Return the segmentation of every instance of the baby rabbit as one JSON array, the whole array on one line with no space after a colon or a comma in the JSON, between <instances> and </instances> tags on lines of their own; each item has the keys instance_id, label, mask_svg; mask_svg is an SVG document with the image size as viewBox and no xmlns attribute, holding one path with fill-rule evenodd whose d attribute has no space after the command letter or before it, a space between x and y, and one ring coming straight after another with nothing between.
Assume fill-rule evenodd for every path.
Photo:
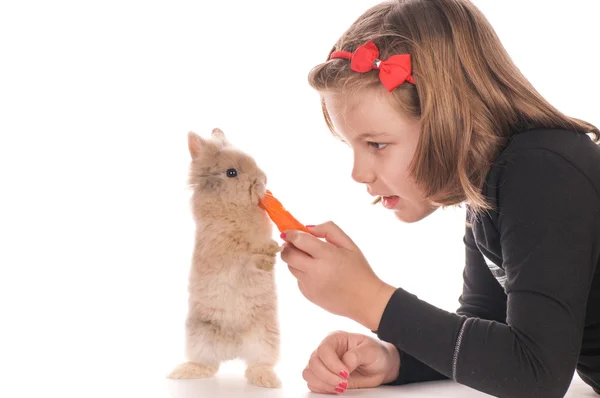
<instances>
[{"instance_id":1,"label":"baby rabbit","mask_svg":"<svg viewBox=\"0 0 600 398\"><path fill-rule=\"evenodd\" d=\"M266 193L266 176L251 156L232 147L220 129L213 129L210 139L205 139L192 132L188 133L188 145L191 158L189 183L193 191L191 202L192 213L196 226L195 243L189 279L185 353L187 361L176 367L168 377L174 379L204 378L214 376L222 362L238 358L243 359L247 365L245 376L250 383L263 387L278 388L281 384L273 368L279 359L280 341L274 271L276 256L281 248L272 238L272 224L266 212L259 207L258 202Z\"/></svg>"}]
</instances>

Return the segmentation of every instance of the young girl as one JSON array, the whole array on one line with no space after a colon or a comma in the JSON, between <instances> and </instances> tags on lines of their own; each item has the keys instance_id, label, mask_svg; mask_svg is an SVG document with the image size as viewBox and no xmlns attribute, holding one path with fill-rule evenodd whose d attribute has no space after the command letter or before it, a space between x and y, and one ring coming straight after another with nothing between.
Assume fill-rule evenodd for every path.
<instances>
[{"instance_id":1,"label":"young girl","mask_svg":"<svg viewBox=\"0 0 600 398\"><path fill-rule=\"evenodd\" d=\"M464 240L466 253L463 291L455 314L436 308L400 287L394 287L377 278L355 243L332 222L311 227L312 234L288 230L281 235L286 242L281 254L306 298L332 313L353 319L371 330L377 337L339 332L327 336L312 355L302 375L313 392L342 393L347 388L360 388L449 378L495 397L563 397L575 372L600 395L600 163L599 130L591 124L563 115L539 94L513 64L489 23L468 0L393 0L368 9L338 40L324 63L310 72L309 83L321 94L323 111L328 128L354 149L353 179L362 184L402 221L417 222L441 207L466 203L468 215Z\"/></svg>"}]
</instances>

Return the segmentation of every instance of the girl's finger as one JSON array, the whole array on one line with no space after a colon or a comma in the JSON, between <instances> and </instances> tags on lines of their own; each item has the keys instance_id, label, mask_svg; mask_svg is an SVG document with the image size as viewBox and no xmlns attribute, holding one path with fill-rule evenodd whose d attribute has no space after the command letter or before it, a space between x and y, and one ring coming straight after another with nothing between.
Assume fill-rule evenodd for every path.
<instances>
[{"instance_id":1,"label":"girl's finger","mask_svg":"<svg viewBox=\"0 0 600 398\"><path fill-rule=\"evenodd\" d=\"M318 354L312 357L309 361L308 368L313 372L315 376L327 385L330 391L335 392L340 392L335 389L340 389L345 390L348 386L347 380L343 379L340 374L337 374L331 371L323 362Z\"/></svg>"},{"instance_id":2,"label":"girl's finger","mask_svg":"<svg viewBox=\"0 0 600 398\"><path fill-rule=\"evenodd\" d=\"M326 252L332 248L332 245L306 232L295 230L286 231L285 237L285 241L290 243L297 248L314 258L321 258Z\"/></svg>"},{"instance_id":3,"label":"girl's finger","mask_svg":"<svg viewBox=\"0 0 600 398\"><path fill-rule=\"evenodd\" d=\"M317 393L334 394L338 394L344 391L344 389L338 388L337 390L333 388L327 383L322 380L308 367L306 367L303 372L302 375L303 378L307 383L308 388L313 392Z\"/></svg>"},{"instance_id":4,"label":"girl's finger","mask_svg":"<svg viewBox=\"0 0 600 398\"><path fill-rule=\"evenodd\" d=\"M328 242L338 247L341 247L352 250L358 249L356 245L350 237L338 226L332 221L327 222L319 225L309 227L310 232L316 237L323 238Z\"/></svg>"},{"instance_id":5,"label":"girl's finger","mask_svg":"<svg viewBox=\"0 0 600 398\"><path fill-rule=\"evenodd\" d=\"M289 265L288 264L288 269L293 276L297 279L301 278L304 273L304 272L301 271Z\"/></svg>"},{"instance_id":6,"label":"girl's finger","mask_svg":"<svg viewBox=\"0 0 600 398\"><path fill-rule=\"evenodd\" d=\"M281 259L291 267L299 271L306 271L307 268L312 260L310 256L300 250L293 245L288 243L285 243L282 250L280 254Z\"/></svg>"},{"instance_id":7,"label":"girl's finger","mask_svg":"<svg viewBox=\"0 0 600 398\"><path fill-rule=\"evenodd\" d=\"M304 287L304 286L299 278L297 284L299 290L303 296L307 297L308 299L307 292Z\"/></svg>"},{"instance_id":8,"label":"girl's finger","mask_svg":"<svg viewBox=\"0 0 600 398\"><path fill-rule=\"evenodd\" d=\"M347 379L350 373L346 365L342 361L340 357L348 348L343 348L343 352L338 355L339 342L337 336L333 338L326 338L322 344L317 349L317 355L331 374L342 378L339 380Z\"/></svg>"}]
</instances>

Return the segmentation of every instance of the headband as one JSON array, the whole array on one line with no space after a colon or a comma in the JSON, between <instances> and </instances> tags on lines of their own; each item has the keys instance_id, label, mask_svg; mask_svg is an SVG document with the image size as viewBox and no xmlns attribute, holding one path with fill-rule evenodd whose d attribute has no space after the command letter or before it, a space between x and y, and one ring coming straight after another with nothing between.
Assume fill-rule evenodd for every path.
<instances>
[{"instance_id":1,"label":"headband","mask_svg":"<svg viewBox=\"0 0 600 398\"><path fill-rule=\"evenodd\" d=\"M391 92L406 81L415 84L413 77L411 75L411 65L410 54L402 54L394 55L385 60L378 59L379 51L374 42L370 41L365 44L358 47L354 53L346 51L333 51L329 59L340 58L351 60L351 70L362 73L368 72L374 69L379 70L379 78L387 90Z\"/></svg>"}]
</instances>

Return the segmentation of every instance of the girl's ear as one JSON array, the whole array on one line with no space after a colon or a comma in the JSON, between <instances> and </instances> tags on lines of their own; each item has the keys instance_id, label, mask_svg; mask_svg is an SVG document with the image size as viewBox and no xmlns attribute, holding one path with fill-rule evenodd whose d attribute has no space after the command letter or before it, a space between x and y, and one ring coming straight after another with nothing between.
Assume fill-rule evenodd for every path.
<instances>
[{"instance_id":1,"label":"girl's ear","mask_svg":"<svg viewBox=\"0 0 600 398\"><path fill-rule=\"evenodd\" d=\"M188 146L190 154L193 159L199 156L202 151L206 148L208 144L207 140L201 137L192 131L188 132Z\"/></svg>"},{"instance_id":2,"label":"girl's ear","mask_svg":"<svg viewBox=\"0 0 600 398\"><path fill-rule=\"evenodd\" d=\"M212 136L217 142L221 144L222 147L226 147L231 145L230 144L222 130L218 128L214 128L212 131Z\"/></svg>"}]
</instances>

